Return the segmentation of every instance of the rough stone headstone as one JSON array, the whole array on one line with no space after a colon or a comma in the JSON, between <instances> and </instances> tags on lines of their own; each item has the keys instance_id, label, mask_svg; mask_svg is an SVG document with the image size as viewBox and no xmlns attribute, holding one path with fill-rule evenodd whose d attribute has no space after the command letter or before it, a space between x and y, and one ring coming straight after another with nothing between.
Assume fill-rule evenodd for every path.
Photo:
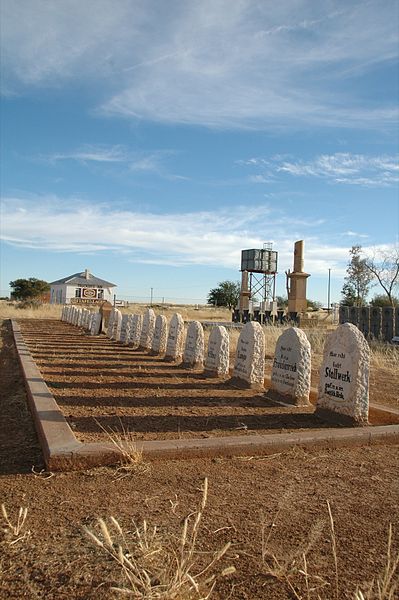
<instances>
[{"instance_id":1,"label":"rough stone headstone","mask_svg":"<svg viewBox=\"0 0 399 600\"><path fill-rule=\"evenodd\" d=\"M94 313L93 316L90 330L90 334L94 336L95 335L99 335L101 328L102 315L99 311L98 313Z\"/></svg>"},{"instance_id":2,"label":"rough stone headstone","mask_svg":"<svg viewBox=\"0 0 399 600\"><path fill-rule=\"evenodd\" d=\"M359 316L359 307L355 306L351 306L350 308L349 306L349 322L357 326L358 326Z\"/></svg>"},{"instance_id":3,"label":"rough stone headstone","mask_svg":"<svg viewBox=\"0 0 399 600\"><path fill-rule=\"evenodd\" d=\"M199 321L191 321L188 326L186 338L183 355L183 365L189 368L195 369L199 369L203 367L204 351L204 333L202 325Z\"/></svg>"},{"instance_id":4,"label":"rough stone headstone","mask_svg":"<svg viewBox=\"0 0 399 600\"><path fill-rule=\"evenodd\" d=\"M165 355L165 359L171 361L178 362L182 359L184 336L184 322L182 317L179 313L175 313L172 317L169 324L169 330L168 335Z\"/></svg>"},{"instance_id":5,"label":"rough stone headstone","mask_svg":"<svg viewBox=\"0 0 399 600\"><path fill-rule=\"evenodd\" d=\"M152 341L154 332L155 320L155 315L154 311L149 307L144 314L140 339L140 348L145 349L151 349Z\"/></svg>"},{"instance_id":6,"label":"rough stone headstone","mask_svg":"<svg viewBox=\"0 0 399 600\"><path fill-rule=\"evenodd\" d=\"M325 344L322 365L320 371L318 397L316 409L316 414L326 418L334 417L336 420L360 425L368 423L369 401L369 373L370 349L362 333L353 324L347 323L340 326L327 337Z\"/></svg>"},{"instance_id":7,"label":"rough stone headstone","mask_svg":"<svg viewBox=\"0 0 399 600\"><path fill-rule=\"evenodd\" d=\"M129 339L129 343L133 348L137 348L139 345L141 336L143 317L142 315L134 314L131 326L130 334Z\"/></svg>"},{"instance_id":8,"label":"rough stone headstone","mask_svg":"<svg viewBox=\"0 0 399 600\"><path fill-rule=\"evenodd\" d=\"M121 325L119 338L120 339L116 340L124 344L126 343L126 338L128 331L127 332L128 328L129 319L131 315L126 314L122 315Z\"/></svg>"},{"instance_id":9,"label":"rough stone headstone","mask_svg":"<svg viewBox=\"0 0 399 600\"><path fill-rule=\"evenodd\" d=\"M214 326L212 329L209 337L207 350L204 365L206 374L214 376L221 377L228 375L229 371L229 336L227 330L224 326Z\"/></svg>"},{"instance_id":10,"label":"rough stone headstone","mask_svg":"<svg viewBox=\"0 0 399 600\"><path fill-rule=\"evenodd\" d=\"M116 317L116 309L114 308L113 307L109 314L107 325L107 327L106 334L108 338L112 338L112 336L114 325L114 321Z\"/></svg>"},{"instance_id":11,"label":"rough stone headstone","mask_svg":"<svg viewBox=\"0 0 399 600\"><path fill-rule=\"evenodd\" d=\"M394 308L390 306L386 306L382 308L382 339L387 342L390 342L394 336Z\"/></svg>"},{"instance_id":12,"label":"rough stone headstone","mask_svg":"<svg viewBox=\"0 0 399 600\"><path fill-rule=\"evenodd\" d=\"M348 322L349 322L349 307L344 305L340 305L339 308L339 323L342 324Z\"/></svg>"},{"instance_id":13,"label":"rough stone headstone","mask_svg":"<svg viewBox=\"0 0 399 600\"><path fill-rule=\"evenodd\" d=\"M121 332L122 319L122 315L120 311L119 310L115 310L115 315L113 323L112 335L112 339L116 341L119 341Z\"/></svg>"},{"instance_id":14,"label":"rough stone headstone","mask_svg":"<svg viewBox=\"0 0 399 600\"><path fill-rule=\"evenodd\" d=\"M157 354L164 354L166 350L167 336L167 318L163 315L158 315L156 318L155 323L151 349L152 353Z\"/></svg>"},{"instance_id":15,"label":"rough stone headstone","mask_svg":"<svg viewBox=\"0 0 399 600\"><path fill-rule=\"evenodd\" d=\"M274 357L271 378L271 389L283 397L286 401L291 402L298 406L308 405L309 401L311 368L311 347L305 333L300 328L292 327L283 332L280 336L277 341Z\"/></svg>"},{"instance_id":16,"label":"rough stone headstone","mask_svg":"<svg viewBox=\"0 0 399 600\"><path fill-rule=\"evenodd\" d=\"M78 309L78 315L77 322L77 326L81 327L82 326L83 316L84 316L83 309Z\"/></svg>"},{"instance_id":17,"label":"rough stone headstone","mask_svg":"<svg viewBox=\"0 0 399 600\"><path fill-rule=\"evenodd\" d=\"M372 307L370 310L370 337L374 339L380 339L382 334L382 311L381 307Z\"/></svg>"},{"instance_id":18,"label":"rough stone headstone","mask_svg":"<svg viewBox=\"0 0 399 600\"><path fill-rule=\"evenodd\" d=\"M248 322L242 329L238 340L232 382L256 389L263 389L264 385L265 349L265 337L261 325L257 322Z\"/></svg>"},{"instance_id":19,"label":"rough stone headstone","mask_svg":"<svg viewBox=\"0 0 399 600\"><path fill-rule=\"evenodd\" d=\"M368 307L361 307L359 310L359 320L358 325L357 325L359 329L366 338L369 336L370 330L370 308Z\"/></svg>"},{"instance_id":20,"label":"rough stone headstone","mask_svg":"<svg viewBox=\"0 0 399 600\"><path fill-rule=\"evenodd\" d=\"M71 324L75 326L77 325L78 313L78 309L75 307L73 307L72 319Z\"/></svg>"},{"instance_id":21,"label":"rough stone headstone","mask_svg":"<svg viewBox=\"0 0 399 600\"><path fill-rule=\"evenodd\" d=\"M87 328L89 332L90 332L93 319L94 315L94 313L93 312L89 312L87 324Z\"/></svg>"}]
</instances>

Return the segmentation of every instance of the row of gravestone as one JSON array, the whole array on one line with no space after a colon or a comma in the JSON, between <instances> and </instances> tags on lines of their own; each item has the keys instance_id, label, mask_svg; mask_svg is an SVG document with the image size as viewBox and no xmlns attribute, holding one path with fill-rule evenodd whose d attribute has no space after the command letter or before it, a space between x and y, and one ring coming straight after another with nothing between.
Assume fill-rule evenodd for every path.
<instances>
[{"instance_id":1,"label":"row of gravestone","mask_svg":"<svg viewBox=\"0 0 399 600\"><path fill-rule=\"evenodd\" d=\"M389 306L383 307L361 307L340 305L339 310L339 320L340 324L348 322L356 326L363 334L368 339L373 339L382 340L387 342L391 342L393 337L399 337L399 307L394 308Z\"/></svg>"},{"instance_id":2,"label":"row of gravestone","mask_svg":"<svg viewBox=\"0 0 399 600\"><path fill-rule=\"evenodd\" d=\"M162 315L155 316L153 309L148 309L144 315L122 315L118 309L112 309L105 333L110 339L162 356L167 360L177 363L181 362L188 368L205 369L205 374L221 377L229 376L229 336L225 327L216 325L211 329L206 354L204 350L204 334L202 324L197 321L189 321L186 336L183 318L178 314L174 314L168 327L167 318ZM340 326L328 336L325 345L323 359L319 374L319 386L316 413L325 418L333 417L356 424L368 423L369 401L369 372L370 350L365 338L353 324L346 323ZM309 401L311 374L311 347L305 333L298 328L292 327L283 332L277 341L271 375L271 390L275 398L296 405L307 405ZM255 321L244 324L238 340L231 382L260 390L264 387L265 353L265 338L262 326ZM61 318L68 322L88 329L93 336L100 332L101 313L91 313L92 317L85 315L86 310L66 307Z\"/></svg>"}]
</instances>

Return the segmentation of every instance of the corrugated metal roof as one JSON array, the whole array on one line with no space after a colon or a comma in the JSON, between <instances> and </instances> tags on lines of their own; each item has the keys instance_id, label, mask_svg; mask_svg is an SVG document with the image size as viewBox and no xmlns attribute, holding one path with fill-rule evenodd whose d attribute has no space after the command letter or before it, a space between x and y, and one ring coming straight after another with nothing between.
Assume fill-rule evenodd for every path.
<instances>
[{"instance_id":1,"label":"corrugated metal roof","mask_svg":"<svg viewBox=\"0 0 399 600\"><path fill-rule=\"evenodd\" d=\"M86 271L80 273L76 273L58 280L51 282L50 285L58 285L62 284L77 285L88 285L110 287L115 287L117 285L99 278L88 272L86 278Z\"/></svg>"}]
</instances>

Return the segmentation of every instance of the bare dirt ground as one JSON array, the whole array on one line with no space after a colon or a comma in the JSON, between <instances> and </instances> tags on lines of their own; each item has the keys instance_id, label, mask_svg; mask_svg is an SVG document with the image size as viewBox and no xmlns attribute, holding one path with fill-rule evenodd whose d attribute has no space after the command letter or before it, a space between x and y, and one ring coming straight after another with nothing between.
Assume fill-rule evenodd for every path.
<instances>
[{"instance_id":1,"label":"bare dirt ground","mask_svg":"<svg viewBox=\"0 0 399 600\"><path fill-rule=\"evenodd\" d=\"M0 396L0 503L4 503L14 524L20 507L28 507L27 521L19 534L14 536L0 514L0 598L93 599L115 598L112 586L125 584L120 567L96 547L84 531L84 525L97 531L96 517L116 517L126 530L133 530L132 520L159 526L160 535L170 542L179 534L184 518L198 507L205 476L209 482L209 497L197 543L199 564L208 552L214 552L228 542L233 543L215 570L215 574L234 564L236 571L218 579L211 598L224 599L354 599L357 585L366 593L368 583L381 572L386 564L388 526L394 524L393 548L399 547L399 446L382 446L306 452L298 449L269 456L151 462L148 470L139 469L122 478L116 468L107 467L74 473L45 473L29 410L8 321L2 324ZM177 385L164 389L164 383L172 383L156 361L121 347L111 357L107 339L90 340L78 330L64 337L63 360L51 344L50 334L57 336L60 326L72 331L67 325L49 320L50 328L32 351L54 394L67 399L62 406L77 424L74 431L87 440L95 430L82 424L94 421L89 411L79 417L76 410L83 401L86 410L95 408L102 390L101 404L112 419L113 402L123 411L132 410L127 398L136 399L133 409L142 411L151 396L158 401L150 410L162 408L155 420L144 420L138 435L168 435L180 431L181 435L218 435L223 427L237 433L240 421L252 415L246 426L260 432L259 395L239 392L228 397L237 401L228 412L214 413L206 425L206 414L215 408L196 378L176 370ZM397 373L371 374L371 401L386 404L397 397ZM89 357L87 343L104 345L103 369L99 369ZM176 414L159 433L169 392ZM137 387L118 385L127 378L126 369L132 369L133 382L144 384L136 397L131 391ZM221 399L223 390L211 381L205 384L217 389L212 398ZM327 502L331 505L335 531L332 537ZM277 413L278 430L288 427ZM185 413L196 402L199 414ZM332 539L336 542L337 571L335 567ZM189 404L184 395L195 386ZM147 377L160 368L156 378ZM24 335L31 326L26 321ZM188 600L187 594L176 597Z\"/></svg>"}]
</instances>

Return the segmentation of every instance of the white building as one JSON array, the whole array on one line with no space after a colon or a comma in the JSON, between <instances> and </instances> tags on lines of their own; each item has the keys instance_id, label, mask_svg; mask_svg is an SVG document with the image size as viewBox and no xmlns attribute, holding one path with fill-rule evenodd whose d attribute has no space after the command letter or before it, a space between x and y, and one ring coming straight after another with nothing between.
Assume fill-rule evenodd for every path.
<instances>
[{"instance_id":1,"label":"white building","mask_svg":"<svg viewBox=\"0 0 399 600\"><path fill-rule=\"evenodd\" d=\"M74 304L97 303L105 301L113 302L113 298L116 291L116 285L101 279L91 274L88 269L81 273L77 273L50 283L50 303L55 304Z\"/></svg>"}]
</instances>

